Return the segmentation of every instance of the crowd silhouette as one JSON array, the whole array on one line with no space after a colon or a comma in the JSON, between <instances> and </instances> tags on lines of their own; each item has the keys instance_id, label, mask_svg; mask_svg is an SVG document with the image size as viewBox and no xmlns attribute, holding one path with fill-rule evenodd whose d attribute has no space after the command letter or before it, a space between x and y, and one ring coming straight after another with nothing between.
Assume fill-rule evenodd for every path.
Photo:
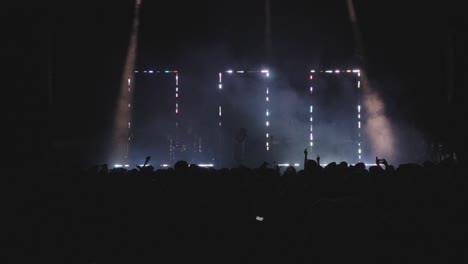
<instances>
[{"instance_id":1,"label":"crowd silhouette","mask_svg":"<svg viewBox=\"0 0 468 264\"><path fill-rule=\"evenodd\" d=\"M363 163L352 165L344 162L321 165L320 159L310 160L305 156L304 167L299 170L295 167L279 168L265 163L257 168L205 168L179 160L172 168L159 169L149 165L149 156L144 165L133 168L110 168L106 165L95 166L88 169L56 172L46 177L35 177L19 184L26 189L15 197L15 213L21 215L14 224L18 231L10 242L11 263L29 263L46 256L47 262L76 263L207 263L460 263L467 260L467 184L466 169L461 165L449 160L439 163L389 165L384 159L376 158L376 162L384 164L367 168Z\"/></svg>"}]
</instances>

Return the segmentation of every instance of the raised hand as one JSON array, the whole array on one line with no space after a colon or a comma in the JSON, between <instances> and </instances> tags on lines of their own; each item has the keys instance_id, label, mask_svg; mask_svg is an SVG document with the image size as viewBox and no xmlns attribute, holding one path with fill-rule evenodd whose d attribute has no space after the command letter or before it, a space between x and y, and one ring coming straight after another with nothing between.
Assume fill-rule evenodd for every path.
<instances>
[{"instance_id":1,"label":"raised hand","mask_svg":"<svg viewBox=\"0 0 468 264\"><path fill-rule=\"evenodd\" d=\"M145 160L144 166L146 166L149 161L151 157L152 156L147 156Z\"/></svg>"},{"instance_id":2,"label":"raised hand","mask_svg":"<svg viewBox=\"0 0 468 264\"><path fill-rule=\"evenodd\" d=\"M387 163L386 159L383 159L382 161L384 165L386 170L387 170L388 166L388 161Z\"/></svg>"}]
</instances>

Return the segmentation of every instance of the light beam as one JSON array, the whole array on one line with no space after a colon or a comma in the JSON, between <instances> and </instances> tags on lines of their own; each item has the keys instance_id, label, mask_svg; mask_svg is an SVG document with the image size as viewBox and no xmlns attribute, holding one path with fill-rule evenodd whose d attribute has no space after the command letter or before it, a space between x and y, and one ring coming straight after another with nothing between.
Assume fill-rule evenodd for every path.
<instances>
[{"instance_id":1,"label":"light beam","mask_svg":"<svg viewBox=\"0 0 468 264\"><path fill-rule=\"evenodd\" d=\"M360 30L357 20L356 14L352 0L347 0L347 5L349 14L349 18L352 26L355 44L355 52L361 64L361 71L352 70L360 76L362 81L358 84L363 88L363 106L367 113L367 123L365 128L366 132L369 137L373 154L384 157L388 160L389 159L395 158L394 141L394 136L391 124L384 111L384 103L379 94L371 87L369 79L367 75L367 68Z\"/></svg>"},{"instance_id":2,"label":"light beam","mask_svg":"<svg viewBox=\"0 0 468 264\"><path fill-rule=\"evenodd\" d=\"M138 33L139 21L139 9L141 4L141 0L137 0L135 3L134 19L133 21L131 35L122 76L116 112L115 112L113 132L110 155L110 162L118 162L127 163L128 159L128 152L131 138L128 123L131 122L131 108L130 108L133 92L131 85L133 82L135 70L134 72L137 50Z\"/></svg>"}]
</instances>

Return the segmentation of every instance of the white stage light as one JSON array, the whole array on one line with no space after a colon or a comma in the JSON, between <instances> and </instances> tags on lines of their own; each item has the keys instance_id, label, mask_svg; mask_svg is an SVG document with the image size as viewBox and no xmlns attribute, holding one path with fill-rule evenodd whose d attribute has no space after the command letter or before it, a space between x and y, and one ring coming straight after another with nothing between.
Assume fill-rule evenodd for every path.
<instances>
[{"instance_id":1,"label":"white stage light","mask_svg":"<svg viewBox=\"0 0 468 264\"><path fill-rule=\"evenodd\" d=\"M198 164L199 167L212 167L215 165L211 164Z\"/></svg>"}]
</instances>

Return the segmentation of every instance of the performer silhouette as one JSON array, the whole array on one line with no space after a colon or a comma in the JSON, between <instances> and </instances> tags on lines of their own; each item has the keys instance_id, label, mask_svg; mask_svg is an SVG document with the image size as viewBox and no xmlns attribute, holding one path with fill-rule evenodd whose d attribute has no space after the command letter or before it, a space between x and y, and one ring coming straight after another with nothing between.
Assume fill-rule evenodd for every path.
<instances>
[{"instance_id":1,"label":"performer silhouette","mask_svg":"<svg viewBox=\"0 0 468 264\"><path fill-rule=\"evenodd\" d=\"M234 151L234 160L238 166L243 165L243 164L245 160L245 141L247 137L247 130L244 128L240 128L237 133L235 137L234 144L235 142Z\"/></svg>"}]
</instances>

